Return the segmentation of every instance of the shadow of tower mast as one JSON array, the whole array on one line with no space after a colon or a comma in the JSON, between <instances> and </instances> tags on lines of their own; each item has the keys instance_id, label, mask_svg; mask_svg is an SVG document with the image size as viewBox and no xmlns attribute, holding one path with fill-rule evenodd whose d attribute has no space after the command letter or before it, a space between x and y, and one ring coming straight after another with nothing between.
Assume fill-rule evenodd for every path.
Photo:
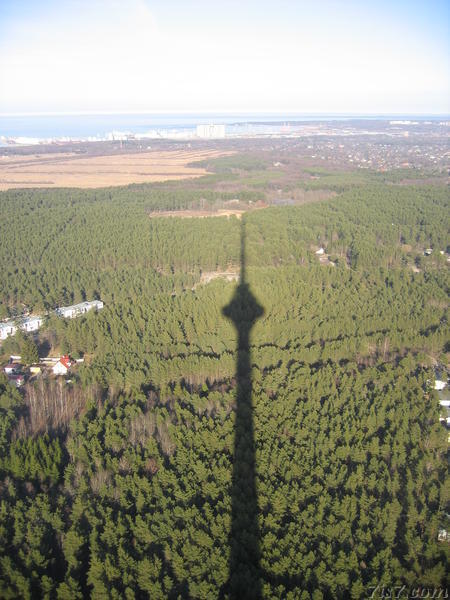
<instances>
[{"instance_id":1,"label":"shadow of tower mast","mask_svg":"<svg viewBox=\"0 0 450 600\"><path fill-rule=\"evenodd\" d=\"M232 484L232 519L230 537L230 552L228 594L230 598L261 598L260 561L260 540L258 520L258 509L256 483L256 466L252 398L250 332L255 323L265 312L253 295L246 280L245 231L245 222L244 217L241 224L240 280L232 300L223 310L223 315L232 321L237 331L236 391L235 433Z\"/></svg>"}]
</instances>

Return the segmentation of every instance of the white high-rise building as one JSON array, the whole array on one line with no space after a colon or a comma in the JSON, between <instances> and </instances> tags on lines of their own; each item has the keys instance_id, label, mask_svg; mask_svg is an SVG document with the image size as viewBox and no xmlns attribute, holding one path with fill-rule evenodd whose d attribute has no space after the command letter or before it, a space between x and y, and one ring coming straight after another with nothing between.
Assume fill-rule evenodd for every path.
<instances>
[{"instance_id":1,"label":"white high-rise building","mask_svg":"<svg viewBox=\"0 0 450 600\"><path fill-rule=\"evenodd\" d=\"M225 124L202 124L197 126L196 131L197 136L201 138L225 138Z\"/></svg>"}]
</instances>

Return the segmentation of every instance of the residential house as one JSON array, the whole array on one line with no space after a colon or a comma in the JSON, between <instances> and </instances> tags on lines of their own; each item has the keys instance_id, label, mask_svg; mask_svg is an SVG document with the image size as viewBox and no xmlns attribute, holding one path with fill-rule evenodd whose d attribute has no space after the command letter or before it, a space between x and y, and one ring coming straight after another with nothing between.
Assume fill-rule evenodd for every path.
<instances>
[{"instance_id":1,"label":"residential house","mask_svg":"<svg viewBox=\"0 0 450 600\"><path fill-rule=\"evenodd\" d=\"M15 334L17 330L17 326L15 325L14 321L10 320L5 322L0 323L0 340L5 340L8 336L13 335Z\"/></svg>"},{"instance_id":2,"label":"residential house","mask_svg":"<svg viewBox=\"0 0 450 600\"><path fill-rule=\"evenodd\" d=\"M445 528L440 528L438 532L438 541L446 541L450 538L449 534Z\"/></svg>"},{"instance_id":3,"label":"residential house","mask_svg":"<svg viewBox=\"0 0 450 600\"><path fill-rule=\"evenodd\" d=\"M93 309L97 310L101 310L105 304L99 300L94 300L92 301L88 301L82 302L78 304L65 307L61 307L55 310L56 314L64 318L74 318L82 315Z\"/></svg>"},{"instance_id":4,"label":"residential house","mask_svg":"<svg viewBox=\"0 0 450 600\"><path fill-rule=\"evenodd\" d=\"M43 317L39 316L32 316L24 319L20 325L21 329L27 332L31 332L36 331L42 326L43 322Z\"/></svg>"},{"instance_id":5,"label":"residential house","mask_svg":"<svg viewBox=\"0 0 450 600\"><path fill-rule=\"evenodd\" d=\"M63 355L53 367L53 374L58 375L66 375L70 369L72 365L72 363L68 355Z\"/></svg>"},{"instance_id":6,"label":"residential house","mask_svg":"<svg viewBox=\"0 0 450 600\"><path fill-rule=\"evenodd\" d=\"M10 363L4 367L4 373L8 375L17 374L21 373L22 367L23 366L17 363Z\"/></svg>"},{"instance_id":7,"label":"residential house","mask_svg":"<svg viewBox=\"0 0 450 600\"><path fill-rule=\"evenodd\" d=\"M439 419L441 423L445 424L448 427L450 427L450 407L448 406L443 406L441 405L443 410L441 411Z\"/></svg>"},{"instance_id":8,"label":"residential house","mask_svg":"<svg viewBox=\"0 0 450 600\"><path fill-rule=\"evenodd\" d=\"M0 324L0 340L3 340L10 336L15 334L19 328L23 330L28 333L29 332L37 331L41 326L43 322L43 317L39 316L32 316L22 319L18 319L16 325L16 321L12 320L7 321Z\"/></svg>"}]
</instances>

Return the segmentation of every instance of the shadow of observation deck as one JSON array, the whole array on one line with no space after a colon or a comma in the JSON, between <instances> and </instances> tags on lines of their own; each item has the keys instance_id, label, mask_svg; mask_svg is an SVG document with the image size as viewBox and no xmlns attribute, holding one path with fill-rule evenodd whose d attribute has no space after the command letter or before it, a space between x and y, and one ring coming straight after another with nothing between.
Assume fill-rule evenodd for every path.
<instances>
[{"instance_id":1,"label":"shadow of observation deck","mask_svg":"<svg viewBox=\"0 0 450 600\"><path fill-rule=\"evenodd\" d=\"M256 481L256 467L252 396L251 358L250 341L251 330L258 318L263 316L264 310L253 295L246 280L245 231L245 222L244 217L241 224L240 280L232 300L222 311L223 315L232 321L237 332L235 433L231 498L232 502L232 521L229 541L230 545L229 578L226 591L227 596L234 599L261 598L260 543Z\"/></svg>"}]
</instances>

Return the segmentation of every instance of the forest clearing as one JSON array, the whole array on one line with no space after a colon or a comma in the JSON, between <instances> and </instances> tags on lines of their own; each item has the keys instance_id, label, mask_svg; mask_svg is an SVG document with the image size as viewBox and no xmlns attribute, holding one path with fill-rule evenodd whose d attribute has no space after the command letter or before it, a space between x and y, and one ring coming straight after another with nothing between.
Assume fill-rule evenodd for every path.
<instances>
[{"instance_id":1,"label":"forest clearing","mask_svg":"<svg viewBox=\"0 0 450 600\"><path fill-rule=\"evenodd\" d=\"M186 210L179 210L157 211L149 213L150 218L177 217L185 219L194 218L221 217L227 216L225 217L235 216L239 219L241 219L243 214L248 211L241 209L220 209L214 210L192 209L188 209Z\"/></svg>"}]
</instances>

